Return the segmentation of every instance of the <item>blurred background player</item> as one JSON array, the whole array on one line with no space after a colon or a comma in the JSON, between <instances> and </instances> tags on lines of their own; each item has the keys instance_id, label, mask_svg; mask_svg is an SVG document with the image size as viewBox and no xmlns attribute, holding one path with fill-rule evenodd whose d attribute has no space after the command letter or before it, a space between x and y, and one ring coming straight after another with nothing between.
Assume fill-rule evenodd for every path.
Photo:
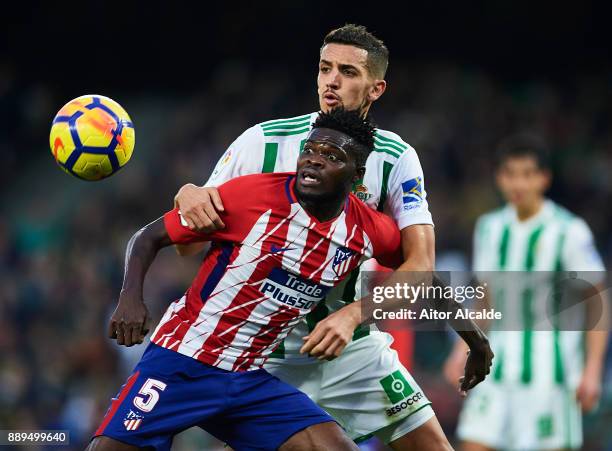
<instances>
[{"instance_id":1,"label":"blurred background player","mask_svg":"<svg viewBox=\"0 0 612 451\"><path fill-rule=\"evenodd\" d=\"M392 337L365 326L352 330L334 312L348 304L356 314L360 313L359 303L350 304L361 296L357 269L343 286L336 289L299 325L277 350L267 364L266 369L306 393L339 421L353 439L359 441L375 435L395 449L441 450L451 448L425 395L390 346ZM423 173L416 152L395 133L377 128L374 149L367 161L365 177L354 184L356 195L370 207L392 216L401 231L404 262L399 269L405 271L432 271L435 259L433 222L427 204ZM222 229L224 225L216 212L224 210L213 187L240 175L290 170L294 165L318 112L291 118L267 121L249 128L229 147L203 188L187 185L177 193L176 202L189 225L206 230ZM320 110L326 112L339 106L367 115L371 106L386 90L385 74L388 64L388 51L384 43L361 26L346 25L326 35L321 49L317 82ZM488 345L474 339L471 360L462 390L467 390L480 381L473 373L484 374L488 369ZM312 356L330 359L341 355L336 361L326 363L298 353L303 346ZM403 402L417 393L416 402ZM182 253L192 253L202 248L196 247ZM406 390L396 390L395 380Z\"/></svg>"},{"instance_id":2,"label":"blurred background player","mask_svg":"<svg viewBox=\"0 0 612 451\"><path fill-rule=\"evenodd\" d=\"M606 324L600 322L595 329L584 332L564 330L558 322L553 330L533 330L551 298L550 293L555 279L549 275L554 271L598 271L596 275L587 273L587 278L602 283L604 267L587 222L544 196L551 182L548 153L541 139L534 135L523 133L508 138L500 144L497 165L496 184L508 204L480 217L475 227L473 271L516 271L490 292L490 303L508 318L503 330L490 331L491 344L496 356L491 377L468 395L460 416L457 434L462 441L461 450L466 451L498 449L542 450L547 449L579 449L582 444L582 428L581 409L586 412L593 410L599 401L607 340ZM445 369L447 378L453 385L462 373L466 348L458 341ZM546 282L539 278L534 284L520 272L544 271ZM603 312L590 311L601 316L594 319L606 321L606 302ZM569 315L578 314L573 309Z\"/></svg>"}]
</instances>

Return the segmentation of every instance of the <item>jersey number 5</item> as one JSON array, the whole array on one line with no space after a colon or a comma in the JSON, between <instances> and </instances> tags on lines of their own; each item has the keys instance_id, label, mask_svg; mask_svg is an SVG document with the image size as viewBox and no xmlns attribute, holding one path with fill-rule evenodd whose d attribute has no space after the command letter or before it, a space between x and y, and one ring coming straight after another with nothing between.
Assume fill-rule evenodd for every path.
<instances>
[{"instance_id":1,"label":"jersey number 5","mask_svg":"<svg viewBox=\"0 0 612 451\"><path fill-rule=\"evenodd\" d=\"M164 391L167 385L161 381L149 378L145 382L137 394L146 396L145 397L136 395L134 398L133 403L136 407L144 412L150 412L155 406L159 400L160 395L157 390Z\"/></svg>"}]
</instances>

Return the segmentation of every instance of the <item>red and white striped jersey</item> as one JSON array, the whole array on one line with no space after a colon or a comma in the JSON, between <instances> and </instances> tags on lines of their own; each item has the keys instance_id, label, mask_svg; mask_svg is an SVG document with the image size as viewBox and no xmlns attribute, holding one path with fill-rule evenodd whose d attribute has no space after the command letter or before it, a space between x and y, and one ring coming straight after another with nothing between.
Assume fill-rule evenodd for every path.
<instances>
[{"instance_id":1,"label":"red and white striped jersey","mask_svg":"<svg viewBox=\"0 0 612 451\"><path fill-rule=\"evenodd\" d=\"M400 233L392 219L371 209L351 194L339 216L326 222L320 222L306 212L296 199L294 191L295 173L252 174L233 179L218 188L226 211L220 215L227 227L211 234L197 233L186 227L177 208L165 214L164 223L173 243L184 244L200 241L213 241L213 245L203 261L196 277L184 296L170 305L153 335L152 342L208 364L230 371L243 371L261 368L266 359L302 317L312 310L327 293L364 260L374 257L387 267L401 263Z\"/></svg>"}]
</instances>

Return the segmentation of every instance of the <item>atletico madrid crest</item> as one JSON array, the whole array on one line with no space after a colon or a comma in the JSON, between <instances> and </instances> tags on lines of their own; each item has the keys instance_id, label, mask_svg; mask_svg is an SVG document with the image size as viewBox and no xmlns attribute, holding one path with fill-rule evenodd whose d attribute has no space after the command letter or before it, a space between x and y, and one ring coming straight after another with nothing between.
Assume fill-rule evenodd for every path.
<instances>
[{"instance_id":1,"label":"atletico madrid crest","mask_svg":"<svg viewBox=\"0 0 612 451\"><path fill-rule=\"evenodd\" d=\"M134 431L138 429L141 424L144 417L130 410L126 416L123 422L124 425L127 431Z\"/></svg>"},{"instance_id":2,"label":"atletico madrid crest","mask_svg":"<svg viewBox=\"0 0 612 451\"><path fill-rule=\"evenodd\" d=\"M338 247L336 251L335 255L333 259L332 268L337 277L341 277L348 269L350 265L351 259L355 252L345 247Z\"/></svg>"}]
</instances>

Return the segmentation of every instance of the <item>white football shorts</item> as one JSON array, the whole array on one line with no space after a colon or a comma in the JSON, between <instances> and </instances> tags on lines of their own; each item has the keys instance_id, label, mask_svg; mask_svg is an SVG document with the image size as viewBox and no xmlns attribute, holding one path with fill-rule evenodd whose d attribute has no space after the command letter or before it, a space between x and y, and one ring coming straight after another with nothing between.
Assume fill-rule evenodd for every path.
<instances>
[{"instance_id":1,"label":"white football shorts","mask_svg":"<svg viewBox=\"0 0 612 451\"><path fill-rule=\"evenodd\" d=\"M566 387L553 385L547 386L522 385L518 383L497 383L488 379L470 391L460 414L457 435L461 440L475 442L497 449L523 450L578 449L582 446L582 426L581 409L575 398L575 391Z\"/></svg>"},{"instance_id":2,"label":"white football shorts","mask_svg":"<svg viewBox=\"0 0 612 451\"><path fill-rule=\"evenodd\" d=\"M375 435L386 443L390 442L417 428L435 415L429 400L410 374L400 362L396 351L389 347L393 340L389 334L373 330L369 335L349 343L339 357L332 361L301 361L292 363L292 359L269 359L264 368L269 372L294 386L305 393L337 420L351 438L358 442Z\"/></svg>"}]
</instances>

